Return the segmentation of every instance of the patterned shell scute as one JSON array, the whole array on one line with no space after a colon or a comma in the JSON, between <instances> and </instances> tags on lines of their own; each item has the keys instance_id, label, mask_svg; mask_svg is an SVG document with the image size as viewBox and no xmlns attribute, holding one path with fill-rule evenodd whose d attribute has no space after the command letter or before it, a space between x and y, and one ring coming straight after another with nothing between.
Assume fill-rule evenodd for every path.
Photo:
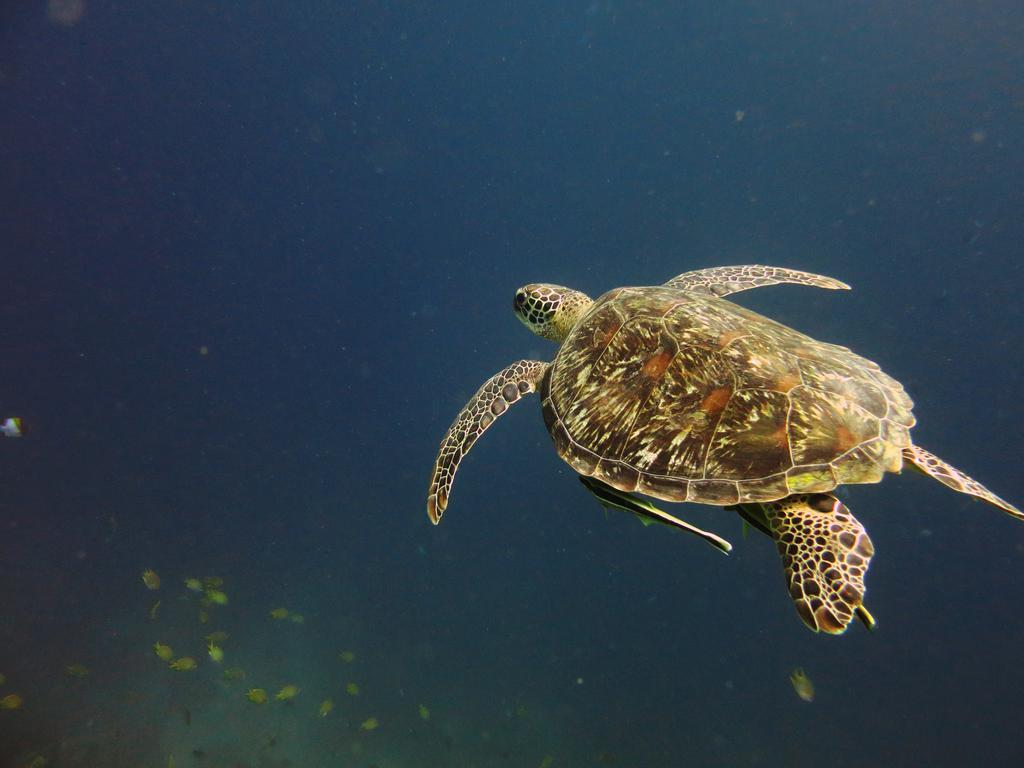
<instances>
[{"instance_id":1,"label":"patterned shell scute","mask_svg":"<svg viewBox=\"0 0 1024 768\"><path fill-rule=\"evenodd\" d=\"M599 298L564 342L541 388L544 417L559 453L580 473L594 476L623 491L637 490L660 499L718 504L774 500L796 492L823 492L843 483L877 482L885 471L899 471L913 421L911 401L900 384L882 372L877 365L840 346L820 342L724 299L663 286L617 289Z\"/></svg>"}]
</instances>

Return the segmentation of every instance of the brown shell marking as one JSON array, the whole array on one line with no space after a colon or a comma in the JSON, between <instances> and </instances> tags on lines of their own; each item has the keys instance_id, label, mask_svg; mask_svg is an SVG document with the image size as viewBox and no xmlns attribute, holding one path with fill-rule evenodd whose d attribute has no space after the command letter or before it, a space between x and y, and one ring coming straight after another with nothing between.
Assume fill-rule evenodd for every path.
<instances>
[{"instance_id":1,"label":"brown shell marking","mask_svg":"<svg viewBox=\"0 0 1024 768\"><path fill-rule=\"evenodd\" d=\"M796 492L825 492L840 483L877 482L885 471L899 471L913 421L912 403L898 383L881 372L877 365L839 346L818 341L742 307L713 296L660 287L618 289L600 298L565 341L542 388L544 414L560 455L582 474L593 475L621 490L643 492L657 498L719 504L778 499Z\"/></svg>"}]
</instances>

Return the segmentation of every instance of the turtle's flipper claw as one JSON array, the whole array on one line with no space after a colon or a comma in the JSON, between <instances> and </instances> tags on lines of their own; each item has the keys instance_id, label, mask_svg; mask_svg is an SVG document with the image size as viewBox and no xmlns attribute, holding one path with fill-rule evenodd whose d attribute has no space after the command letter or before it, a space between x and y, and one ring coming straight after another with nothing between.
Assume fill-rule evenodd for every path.
<instances>
[{"instance_id":1,"label":"turtle's flipper claw","mask_svg":"<svg viewBox=\"0 0 1024 768\"><path fill-rule=\"evenodd\" d=\"M428 515L433 523L437 524L447 506L454 477L460 463L475 442L497 418L524 395L536 391L549 364L541 361L521 360L507 367L487 380L464 407L449 428L440 445L433 469L428 493L427 506Z\"/></svg>"}]
</instances>

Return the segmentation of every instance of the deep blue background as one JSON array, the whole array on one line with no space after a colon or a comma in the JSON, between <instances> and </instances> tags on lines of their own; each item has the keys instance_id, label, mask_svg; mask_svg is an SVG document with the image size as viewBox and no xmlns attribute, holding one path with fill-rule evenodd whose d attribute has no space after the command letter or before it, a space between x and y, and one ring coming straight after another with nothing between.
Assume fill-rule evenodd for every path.
<instances>
[{"instance_id":1,"label":"deep blue background","mask_svg":"<svg viewBox=\"0 0 1024 768\"><path fill-rule=\"evenodd\" d=\"M43 1L0 4L0 417L23 416L29 435L0 443L0 670L26 705L0 715L0 760L19 765L37 751L57 765L161 765L198 747L225 765L407 765L584 766L963 764L1020 765L1023 525L913 474L842 493L877 545L867 599L881 626L835 639L808 634L790 607L773 547L713 507L677 511L735 541L729 560L688 538L602 514L552 451L534 400L508 414L465 461L443 526L431 528L423 504L437 440L480 382L517 357L551 358L554 348L526 332L508 310L515 287L533 280L563 283L595 295L620 284L655 284L689 268L763 262L830 274L855 286L848 295L787 286L744 294L737 300L820 338L852 346L904 382L917 403L916 440L1021 504L1021 245L1024 240L1024 12L1018 2L840 3L803 2L657 3L621 0L497 3L87 1L77 23L55 23ZM226 578L235 634L269 653L262 685L301 681L308 697L257 728L279 734L278 746L255 753L251 706L204 664L193 679L162 670L147 649L157 639L201 633L179 579L213 572ZM164 577L165 626L150 624L139 572L152 566ZM362 710L345 697L336 651L359 647ZM277 603L305 609L306 625L282 629L265 616ZM817 701L800 702L787 680L799 665L818 683ZM340 705L334 717L317 720L316 704L329 695ZM77 660L93 673L70 682L61 669ZM383 723L372 735L357 727L371 713ZM421 700L432 706L429 724L415 717Z\"/></svg>"}]
</instances>

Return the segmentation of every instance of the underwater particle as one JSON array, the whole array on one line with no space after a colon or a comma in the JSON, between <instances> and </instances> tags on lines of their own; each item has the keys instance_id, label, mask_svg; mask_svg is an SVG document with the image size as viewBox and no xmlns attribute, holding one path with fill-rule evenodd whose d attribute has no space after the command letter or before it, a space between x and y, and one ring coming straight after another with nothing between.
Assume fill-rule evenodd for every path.
<instances>
[{"instance_id":1,"label":"underwater particle","mask_svg":"<svg viewBox=\"0 0 1024 768\"><path fill-rule=\"evenodd\" d=\"M151 590L156 590L160 588L160 578L156 572L151 569L146 569L142 574L142 579L146 587Z\"/></svg>"},{"instance_id":2,"label":"underwater particle","mask_svg":"<svg viewBox=\"0 0 1024 768\"><path fill-rule=\"evenodd\" d=\"M299 624L304 624L304 615L296 613L292 613L289 618L292 623Z\"/></svg>"},{"instance_id":3,"label":"underwater particle","mask_svg":"<svg viewBox=\"0 0 1024 768\"><path fill-rule=\"evenodd\" d=\"M0 698L0 709L13 710L21 708L23 701L20 695L12 693Z\"/></svg>"},{"instance_id":4,"label":"underwater particle","mask_svg":"<svg viewBox=\"0 0 1024 768\"><path fill-rule=\"evenodd\" d=\"M65 673L69 676L79 678L89 677L90 671L85 665L78 663L73 663L65 667Z\"/></svg>"},{"instance_id":5,"label":"underwater particle","mask_svg":"<svg viewBox=\"0 0 1024 768\"><path fill-rule=\"evenodd\" d=\"M372 731L379 727L379 722L377 718L373 717L369 717L361 723L360 728L365 731Z\"/></svg>"},{"instance_id":6,"label":"underwater particle","mask_svg":"<svg viewBox=\"0 0 1024 768\"><path fill-rule=\"evenodd\" d=\"M346 684L345 689L347 694L351 696L359 696L360 692L359 686L354 682L350 682Z\"/></svg>"},{"instance_id":7,"label":"underwater particle","mask_svg":"<svg viewBox=\"0 0 1024 768\"><path fill-rule=\"evenodd\" d=\"M982 129L976 129L971 132L970 137L972 142L976 144L980 144L984 142L987 138L987 132Z\"/></svg>"},{"instance_id":8,"label":"underwater particle","mask_svg":"<svg viewBox=\"0 0 1024 768\"><path fill-rule=\"evenodd\" d=\"M734 114L735 122L742 122L745 117L745 110L736 110Z\"/></svg>"},{"instance_id":9,"label":"underwater particle","mask_svg":"<svg viewBox=\"0 0 1024 768\"><path fill-rule=\"evenodd\" d=\"M169 667L174 670L179 671L189 671L197 668L197 662L193 657L185 656L170 662Z\"/></svg>"},{"instance_id":10,"label":"underwater particle","mask_svg":"<svg viewBox=\"0 0 1024 768\"><path fill-rule=\"evenodd\" d=\"M209 657L216 663L222 663L224 658L224 652L222 648L211 640L207 645Z\"/></svg>"},{"instance_id":11,"label":"underwater particle","mask_svg":"<svg viewBox=\"0 0 1024 768\"><path fill-rule=\"evenodd\" d=\"M287 701L293 699L297 696L301 689L297 686L293 684L288 684L281 688L275 696L275 699L282 701Z\"/></svg>"},{"instance_id":12,"label":"underwater particle","mask_svg":"<svg viewBox=\"0 0 1024 768\"><path fill-rule=\"evenodd\" d=\"M60 26L71 27L77 24L83 16L85 11L85 0L49 0L47 7L47 16L50 21Z\"/></svg>"},{"instance_id":13,"label":"underwater particle","mask_svg":"<svg viewBox=\"0 0 1024 768\"><path fill-rule=\"evenodd\" d=\"M14 438L23 436L22 419L15 417L5 419L0 427L0 432L6 437L14 437Z\"/></svg>"},{"instance_id":14,"label":"underwater particle","mask_svg":"<svg viewBox=\"0 0 1024 768\"><path fill-rule=\"evenodd\" d=\"M275 620L283 620L287 618L289 614L288 609L281 607L283 608L275 608L269 612L270 617Z\"/></svg>"},{"instance_id":15,"label":"underwater particle","mask_svg":"<svg viewBox=\"0 0 1024 768\"><path fill-rule=\"evenodd\" d=\"M243 679L247 676L243 669L236 667L225 669L223 674L226 680L238 680Z\"/></svg>"},{"instance_id":16,"label":"underwater particle","mask_svg":"<svg viewBox=\"0 0 1024 768\"><path fill-rule=\"evenodd\" d=\"M158 641L153 646L154 653L163 661L170 661L173 657L173 651L171 647Z\"/></svg>"},{"instance_id":17,"label":"underwater particle","mask_svg":"<svg viewBox=\"0 0 1024 768\"><path fill-rule=\"evenodd\" d=\"M266 691L261 688L252 688L247 691L245 695L248 700L256 704L263 704L267 703L269 697Z\"/></svg>"},{"instance_id":18,"label":"underwater particle","mask_svg":"<svg viewBox=\"0 0 1024 768\"><path fill-rule=\"evenodd\" d=\"M205 596L211 603L222 606L228 604L228 597L223 591L216 589L211 589L207 588L205 592Z\"/></svg>"},{"instance_id":19,"label":"underwater particle","mask_svg":"<svg viewBox=\"0 0 1024 768\"><path fill-rule=\"evenodd\" d=\"M813 683L802 668L796 668L790 674L790 680L794 690L801 699L806 702L813 702L815 697L815 688Z\"/></svg>"},{"instance_id":20,"label":"underwater particle","mask_svg":"<svg viewBox=\"0 0 1024 768\"><path fill-rule=\"evenodd\" d=\"M204 345L200 346L198 351L201 356L207 356L209 353L209 349L207 345Z\"/></svg>"},{"instance_id":21,"label":"underwater particle","mask_svg":"<svg viewBox=\"0 0 1024 768\"><path fill-rule=\"evenodd\" d=\"M425 721L429 721L430 717L430 710L423 704L418 705L418 713L421 720Z\"/></svg>"},{"instance_id":22,"label":"underwater particle","mask_svg":"<svg viewBox=\"0 0 1024 768\"><path fill-rule=\"evenodd\" d=\"M356 657L355 653L349 650L345 650L339 654L339 658L346 663L353 663Z\"/></svg>"},{"instance_id":23,"label":"underwater particle","mask_svg":"<svg viewBox=\"0 0 1024 768\"><path fill-rule=\"evenodd\" d=\"M575 681L577 685L583 685L584 683L584 678L582 677L577 677Z\"/></svg>"},{"instance_id":24,"label":"underwater particle","mask_svg":"<svg viewBox=\"0 0 1024 768\"><path fill-rule=\"evenodd\" d=\"M334 708L334 704L332 700L328 698L321 702L319 709L319 716L322 718L326 717Z\"/></svg>"},{"instance_id":25,"label":"underwater particle","mask_svg":"<svg viewBox=\"0 0 1024 768\"><path fill-rule=\"evenodd\" d=\"M187 578L183 580L187 589L197 592L201 592L203 588L201 580L197 578Z\"/></svg>"},{"instance_id":26,"label":"underwater particle","mask_svg":"<svg viewBox=\"0 0 1024 768\"><path fill-rule=\"evenodd\" d=\"M156 620L160 606L161 606L161 600L157 600L151 607L149 611L149 619L152 621Z\"/></svg>"}]
</instances>

